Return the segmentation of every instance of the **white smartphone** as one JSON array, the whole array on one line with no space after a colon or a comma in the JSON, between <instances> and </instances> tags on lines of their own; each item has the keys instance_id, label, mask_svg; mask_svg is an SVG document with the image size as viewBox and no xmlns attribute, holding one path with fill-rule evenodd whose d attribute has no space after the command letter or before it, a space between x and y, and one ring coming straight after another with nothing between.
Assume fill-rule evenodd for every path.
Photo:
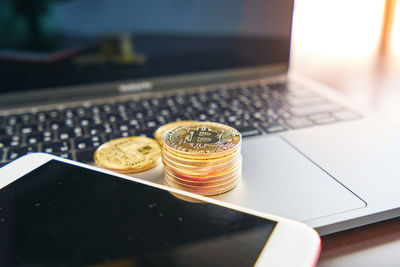
<instances>
[{"instance_id":1,"label":"white smartphone","mask_svg":"<svg viewBox=\"0 0 400 267\"><path fill-rule=\"evenodd\" d=\"M300 267L316 265L320 249L320 238L312 228L300 223L269 214L247 209L171 188L42 153L36 153L24 156L0 169L0 266L93 266L97 267L128 266L292 266Z\"/></svg>"}]
</instances>

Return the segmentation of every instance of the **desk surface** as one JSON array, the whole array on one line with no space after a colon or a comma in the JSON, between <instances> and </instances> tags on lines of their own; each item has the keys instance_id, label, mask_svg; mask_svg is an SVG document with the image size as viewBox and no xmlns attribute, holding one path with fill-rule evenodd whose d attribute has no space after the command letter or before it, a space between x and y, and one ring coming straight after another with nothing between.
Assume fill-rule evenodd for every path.
<instances>
[{"instance_id":1,"label":"desk surface","mask_svg":"<svg viewBox=\"0 0 400 267\"><path fill-rule=\"evenodd\" d=\"M322 252L317 267L339 266L399 266L400 260L400 232L400 218L396 218L390 220L348 230L322 237Z\"/></svg>"}]
</instances>

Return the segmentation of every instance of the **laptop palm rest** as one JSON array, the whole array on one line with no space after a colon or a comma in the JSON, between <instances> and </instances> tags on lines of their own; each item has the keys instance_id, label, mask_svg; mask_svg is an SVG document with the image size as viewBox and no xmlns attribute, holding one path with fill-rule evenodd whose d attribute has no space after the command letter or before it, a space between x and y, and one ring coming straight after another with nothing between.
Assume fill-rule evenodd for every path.
<instances>
[{"instance_id":1,"label":"laptop palm rest","mask_svg":"<svg viewBox=\"0 0 400 267\"><path fill-rule=\"evenodd\" d=\"M241 181L236 188L226 193L213 197L223 201L245 207L290 218L301 221L306 221L367 206L363 201L319 167L278 136L244 138L242 146L243 170ZM146 172L131 174L135 177L157 183L164 184L163 167L161 161L159 166Z\"/></svg>"},{"instance_id":2,"label":"laptop palm rest","mask_svg":"<svg viewBox=\"0 0 400 267\"><path fill-rule=\"evenodd\" d=\"M264 137L259 138L255 137L243 140L242 150L243 160L243 173L241 183L233 190L215 198L249 208L287 217L297 220L304 221L363 207L367 204L319 167L279 137L273 136L266 138Z\"/></svg>"}]
</instances>

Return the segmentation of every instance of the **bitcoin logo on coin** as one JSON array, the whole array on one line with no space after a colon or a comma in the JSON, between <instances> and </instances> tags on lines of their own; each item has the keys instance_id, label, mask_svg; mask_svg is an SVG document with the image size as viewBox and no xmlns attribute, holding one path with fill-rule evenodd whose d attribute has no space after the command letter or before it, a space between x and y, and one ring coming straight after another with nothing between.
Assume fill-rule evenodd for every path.
<instances>
[{"instance_id":1,"label":"bitcoin logo on coin","mask_svg":"<svg viewBox=\"0 0 400 267\"><path fill-rule=\"evenodd\" d=\"M161 150L159 144L153 139L145 137L125 137L112 140L100 146L96 151L94 155L94 159L97 165L104 168L122 173L131 173L144 171L156 166L161 154Z\"/></svg>"},{"instance_id":2,"label":"bitcoin logo on coin","mask_svg":"<svg viewBox=\"0 0 400 267\"><path fill-rule=\"evenodd\" d=\"M164 134L164 149L183 157L187 156L192 157L206 157L211 158L229 154L235 152L240 147L241 141L241 134L235 129L223 124L208 122L198 122L184 125L174 128Z\"/></svg>"},{"instance_id":3,"label":"bitcoin logo on coin","mask_svg":"<svg viewBox=\"0 0 400 267\"><path fill-rule=\"evenodd\" d=\"M214 132L207 128L206 127L203 131L200 127L196 130L192 131L189 135L189 140L183 142L193 144L191 145L196 146L204 144L216 143L220 141L220 136L221 136L218 132Z\"/></svg>"},{"instance_id":4,"label":"bitcoin logo on coin","mask_svg":"<svg viewBox=\"0 0 400 267\"><path fill-rule=\"evenodd\" d=\"M168 131L173 128L180 126L185 125L189 123L195 123L198 121L176 121L164 125L160 127L156 130L154 134L154 138L158 141L161 146L163 142L163 135Z\"/></svg>"}]
</instances>

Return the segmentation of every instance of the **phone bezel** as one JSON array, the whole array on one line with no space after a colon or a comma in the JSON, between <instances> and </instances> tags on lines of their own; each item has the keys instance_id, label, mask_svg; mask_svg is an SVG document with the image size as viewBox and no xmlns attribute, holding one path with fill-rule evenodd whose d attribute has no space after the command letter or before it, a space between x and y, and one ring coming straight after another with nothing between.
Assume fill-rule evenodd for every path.
<instances>
[{"instance_id":1,"label":"phone bezel","mask_svg":"<svg viewBox=\"0 0 400 267\"><path fill-rule=\"evenodd\" d=\"M56 160L89 169L116 176L120 178L138 182L143 184L172 192L196 199L261 217L278 222L256 262L255 266L315 266L317 262L321 246L321 242L319 236L315 230L308 226L302 223L270 214L265 213L224 202L208 197L198 195L155 183L110 171L96 167L43 153L33 153L24 156L8 164L0 169L0 189L35 169L51 160Z\"/></svg>"}]
</instances>

